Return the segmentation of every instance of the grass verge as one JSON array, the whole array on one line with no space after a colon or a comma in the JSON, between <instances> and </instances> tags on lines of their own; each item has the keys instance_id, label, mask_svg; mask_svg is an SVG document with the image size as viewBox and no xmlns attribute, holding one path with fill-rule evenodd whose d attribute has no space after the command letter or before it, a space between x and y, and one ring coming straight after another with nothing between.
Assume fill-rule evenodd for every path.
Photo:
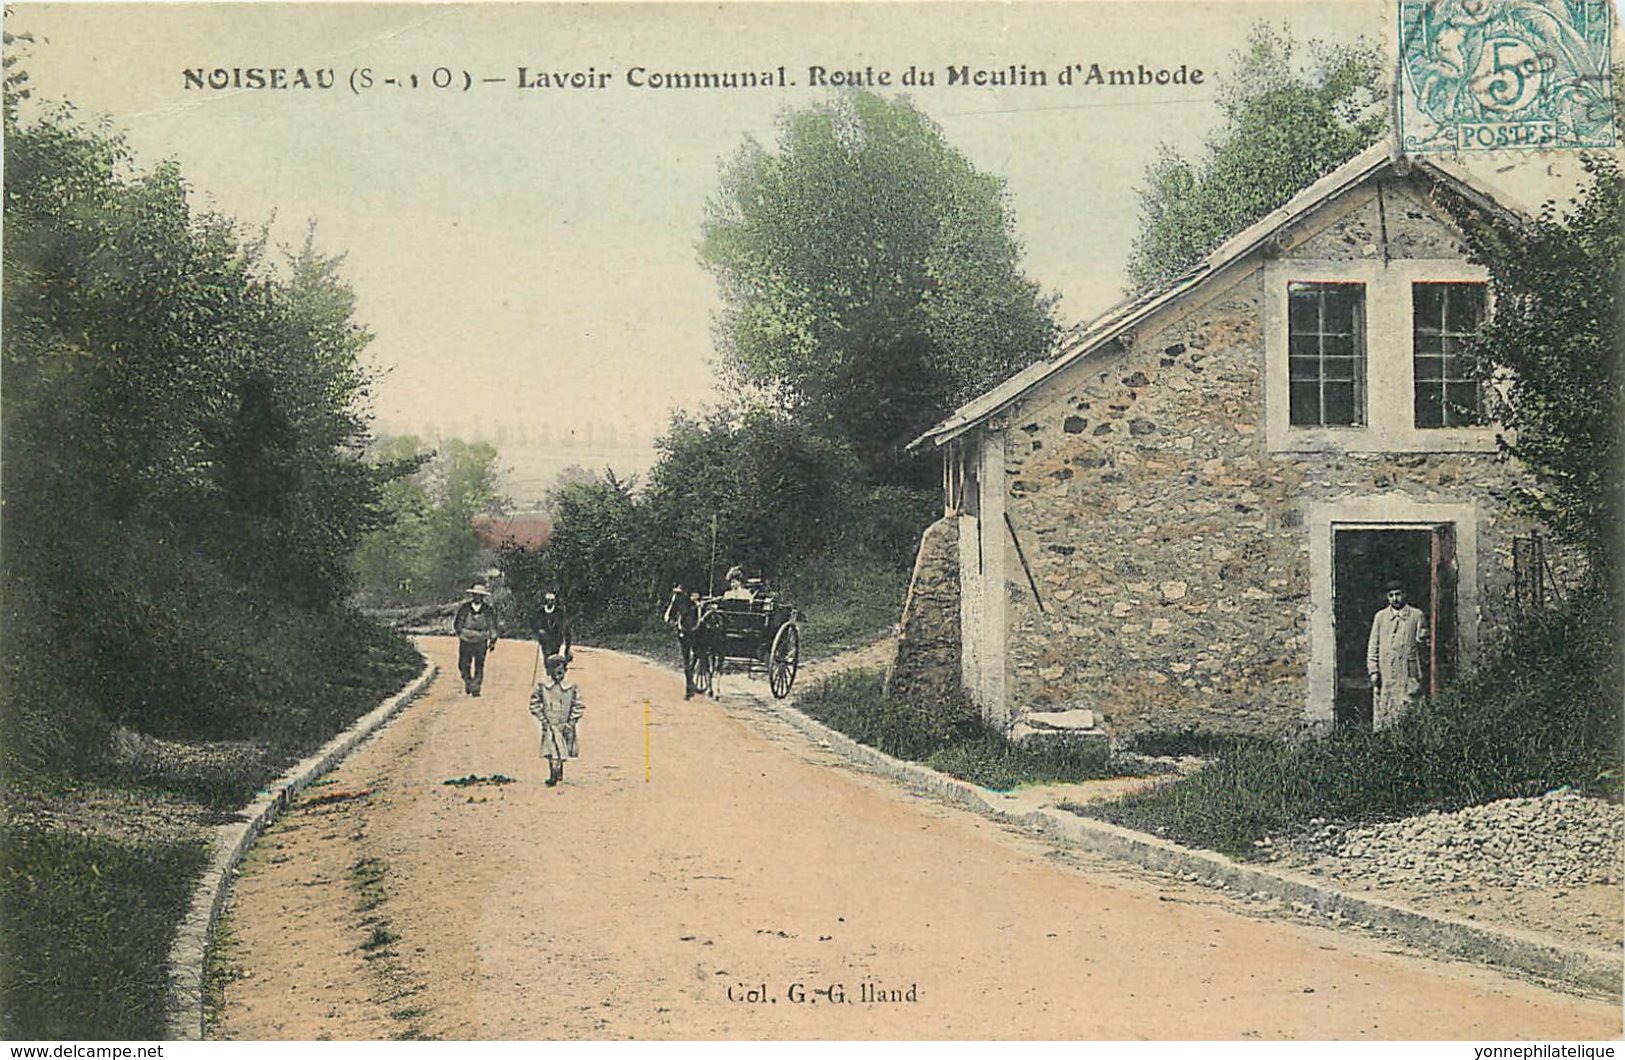
<instances>
[{"instance_id":1,"label":"grass verge","mask_svg":"<svg viewBox=\"0 0 1625 1060\"><path fill-rule=\"evenodd\" d=\"M827 656L867 642L899 621L911 573L910 566L891 557L861 551L824 556L806 564L787 581L786 588L801 612L804 636L803 653L814 657Z\"/></svg>"},{"instance_id":2,"label":"grass verge","mask_svg":"<svg viewBox=\"0 0 1625 1060\"><path fill-rule=\"evenodd\" d=\"M138 844L68 833L9 829L4 832L4 857L0 869L0 918L6 926L0 941L0 1031L11 1040L78 1039L161 1039L166 1036L167 958L180 922L189 905L193 883L205 865L208 851L202 843Z\"/></svg>"},{"instance_id":3,"label":"grass verge","mask_svg":"<svg viewBox=\"0 0 1625 1060\"><path fill-rule=\"evenodd\" d=\"M1451 811L1501 798L1532 795L1566 785L1618 799L1621 791L1621 676L1614 615L1605 599L1587 598L1527 629L1523 637L1479 670L1382 732L1348 728L1295 747L1263 741L1238 741L1225 748L1211 765L1185 780L1120 802L1094 805L1082 811L1130 827L1237 856L1250 856L1264 836L1289 834L1316 818L1344 822L1387 820L1432 810Z\"/></svg>"},{"instance_id":4,"label":"grass verge","mask_svg":"<svg viewBox=\"0 0 1625 1060\"><path fill-rule=\"evenodd\" d=\"M343 614L334 645L283 662L281 670L300 669L299 689L285 697L269 685L247 725L249 738L199 740L178 722L120 747L116 738L55 761L50 771L8 776L4 792L12 808L43 801L77 824L45 827L30 821L6 825L0 859L0 1034L9 1039L153 1039L165 1036L168 951L207 859L207 830L199 824L224 821L290 764L367 712L418 672L423 662L407 640ZM7 711L25 688L6 688ZM93 788L99 797L84 803L78 795ZM106 831L119 839L86 838Z\"/></svg>"},{"instance_id":5,"label":"grass verge","mask_svg":"<svg viewBox=\"0 0 1625 1060\"><path fill-rule=\"evenodd\" d=\"M886 696L880 674L855 669L817 683L801 696L796 706L806 714L856 740L898 758L910 760L992 790L1007 790L1025 784L1077 782L1116 775L1103 740L1026 748L982 728L969 704L948 704L940 714L930 715Z\"/></svg>"}]
</instances>

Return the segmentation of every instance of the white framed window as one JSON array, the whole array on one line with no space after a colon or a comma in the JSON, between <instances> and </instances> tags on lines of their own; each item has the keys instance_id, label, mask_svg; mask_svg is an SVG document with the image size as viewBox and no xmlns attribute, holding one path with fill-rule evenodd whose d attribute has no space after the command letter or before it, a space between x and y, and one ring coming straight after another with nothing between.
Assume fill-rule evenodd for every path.
<instances>
[{"instance_id":1,"label":"white framed window","mask_svg":"<svg viewBox=\"0 0 1625 1060\"><path fill-rule=\"evenodd\" d=\"M1289 419L1293 426L1336 427L1359 427L1366 422L1365 392L1366 358L1364 317L1365 287L1358 283L1294 282L1288 284Z\"/></svg>"},{"instance_id":2,"label":"white framed window","mask_svg":"<svg viewBox=\"0 0 1625 1060\"><path fill-rule=\"evenodd\" d=\"M1431 281L1412 283L1414 394L1414 425L1419 429L1481 426L1484 422L1483 384L1476 376L1471 359L1464 350L1467 342L1485 320L1488 303L1487 284L1481 282Z\"/></svg>"},{"instance_id":3,"label":"white framed window","mask_svg":"<svg viewBox=\"0 0 1625 1060\"><path fill-rule=\"evenodd\" d=\"M1264 264L1265 421L1267 445L1272 452L1427 452L1494 451L1494 426L1483 422L1482 386L1472 380L1462 349L1465 336L1475 330L1489 307L1487 270L1462 260L1430 259L1319 261L1281 257Z\"/></svg>"}]
</instances>

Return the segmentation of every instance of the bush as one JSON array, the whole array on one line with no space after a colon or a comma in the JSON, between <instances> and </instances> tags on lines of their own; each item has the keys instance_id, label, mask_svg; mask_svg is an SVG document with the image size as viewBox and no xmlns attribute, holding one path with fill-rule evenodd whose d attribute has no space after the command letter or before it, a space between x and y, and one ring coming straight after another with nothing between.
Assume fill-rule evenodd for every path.
<instances>
[{"instance_id":1,"label":"bush","mask_svg":"<svg viewBox=\"0 0 1625 1060\"><path fill-rule=\"evenodd\" d=\"M4 763L8 776L88 771L114 726L191 739L254 738L302 748L413 664L410 646L362 623L339 607L352 585L352 555L365 535L385 524L384 488L409 467L366 462L368 372L359 358L370 336L352 317L353 296L338 274L338 260L317 253L310 238L280 269L267 262L263 238L241 236L234 222L193 209L184 179L172 163L139 173L123 140L60 109L26 122L9 104L5 109L4 339L0 463L16 471L4 479L5 533L0 539Z\"/></svg>"},{"instance_id":2,"label":"bush","mask_svg":"<svg viewBox=\"0 0 1625 1060\"><path fill-rule=\"evenodd\" d=\"M805 636L804 650L816 654L831 653L867 640L896 624L901 615L910 575L910 564L898 562L899 553L851 552L814 557L799 564L783 578L786 595L801 611Z\"/></svg>"}]
</instances>

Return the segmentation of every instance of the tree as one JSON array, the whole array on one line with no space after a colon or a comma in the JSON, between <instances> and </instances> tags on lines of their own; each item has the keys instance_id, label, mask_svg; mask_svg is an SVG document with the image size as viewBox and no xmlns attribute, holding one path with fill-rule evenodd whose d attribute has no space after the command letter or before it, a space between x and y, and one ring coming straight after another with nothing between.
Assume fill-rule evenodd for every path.
<instances>
[{"instance_id":1,"label":"tree","mask_svg":"<svg viewBox=\"0 0 1625 1060\"><path fill-rule=\"evenodd\" d=\"M619 630L634 629L642 625L652 601L653 589L648 576L649 536L633 493L633 484L609 472L588 482L568 481L549 493L547 504L557 517L548 546L537 554L513 545L498 552L507 585L530 608L546 589L560 592L574 614L594 628Z\"/></svg>"},{"instance_id":2,"label":"tree","mask_svg":"<svg viewBox=\"0 0 1625 1060\"><path fill-rule=\"evenodd\" d=\"M447 440L427 467L432 508L427 527L427 568L433 575L435 590L441 597L467 587L461 583L471 577L480 546L474 523L476 515L498 514L507 509L509 501L497 491L497 452L489 443Z\"/></svg>"},{"instance_id":3,"label":"tree","mask_svg":"<svg viewBox=\"0 0 1625 1060\"><path fill-rule=\"evenodd\" d=\"M1311 45L1315 61L1306 73L1294 69L1292 38L1261 23L1253 28L1247 48L1235 56L1235 67L1218 99L1225 121L1198 164L1179 157L1164 144L1140 191L1141 222L1128 264L1131 289L1139 293L1172 282L1225 239L1288 200L1294 194L1374 142L1386 129L1381 79L1384 73L1380 51L1370 42L1335 47Z\"/></svg>"},{"instance_id":4,"label":"tree","mask_svg":"<svg viewBox=\"0 0 1625 1060\"><path fill-rule=\"evenodd\" d=\"M1499 436L1502 449L1530 469L1536 481L1518 495L1554 532L1585 548L1596 583L1611 587L1618 571L1625 471L1621 435L1625 380L1620 373L1621 343L1620 289L1625 248L1625 184L1616 160L1598 155L1584 158L1591 184L1578 203L1562 213L1550 202L1531 224L1489 218L1458 203L1456 207L1475 257L1490 269L1495 297L1494 314L1470 347L1479 374L1488 382L1489 413L1508 430Z\"/></svg>"},{"instance_id":5,"label":"tree","mask_svg":"<svg viewBox=\"0 0 1625 1060\"><path fill-rule=\"evenodd\" d=\"M339 260L318 254L309 239L280 269L265 261L265 235L243 239L233 221L192 209L187 186L173 163L139 171L123 141L104 126L85 126L64 106L25 121L18 104L26 78L7 58L4 113L5 225L0 356L5 382L0 430L7 531L0 540L0 596L5 602L0 675L4 681L6 762L27 770L84 758L111 723L182 735L261 732L274 715L290 741L308 736L338 701L332 690L364 663L321 654L336 646L393 651L342 609L351 585L350 554L364 535L387 520L382 491L398 469L364 460L366 376L358 357L369 336L352 318L353 299L338 273Z\"/></svg>"},{"instance_id":6,"label":"tree","mask_svg":"<svg viewBox=\"0 0 1625 1060\"><path fill-rule=\"evenodd\" d=\"M762 390L806 422L851 444L871 475L894 481L920 469L902 462L901 446L964 397L1044 354L1056 333L1051 299L1022 274L1012 215L1002 181L979 171L946 141L938 127L908 102L857 92L783 116L776 154L751 141L722 170L719 192L708 204L700 257L718 278L725 305L718 323L719 343L738 382Z\"/></svg>"},{"instance_id":7,"label":"tree","mask_svg":"<svg viewBox=\"0 0 1625 1060\"><path fill-rule=\"evenodd\" d=\"M416 436L381 438L370 451L374 463L406 472L389 485L382 502L390 517L389 525L367 536L356 553L355 564L366 600L414 603L447 600L466 587L479 563L481 546L473 524L477 516L503 512L510 502L497 489L497 451L489 444L450 439L437 450L427 449Z\"/></svg>"},{"instance_id":8,"label":"tree","mask_svg":"<svg viewBox=\"0 0 1625 1060\"><path fill-rule=\"evenodd\" d=\"M760 408L737 414L722 410L701 421L674 415L668 433L656 442L661 455L640 501L651 536L650 553L659 581L707 588L711 583L713 533L719 564L739 563L780 577L786 568L835 544L856 515L863 490L861 466L850 447L825 437L781 411Z\"/></svg>"}]
</instances>

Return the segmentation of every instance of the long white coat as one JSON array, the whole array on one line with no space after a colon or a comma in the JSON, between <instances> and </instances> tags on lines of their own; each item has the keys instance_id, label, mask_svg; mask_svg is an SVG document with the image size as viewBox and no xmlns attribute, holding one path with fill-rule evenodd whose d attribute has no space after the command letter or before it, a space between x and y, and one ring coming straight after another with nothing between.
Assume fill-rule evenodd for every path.
<instances>
[{"instance_id":1,"label":"long white coat","mask_svg":"<svg viewBox=\"0 0 1625 1060\"><path fill-rule=\"evenodd\" d=\"M1406 605L1400 610L1385 606L1374 618L1368 642L1367 671L1380 677L1380 685L1374 702L1373 727L1380 730L1391 724L1413 704L1422 691L1422 647L1426 644L1428 633L1426 616L1414 606Z\"/></svg>"}]
</instances>

